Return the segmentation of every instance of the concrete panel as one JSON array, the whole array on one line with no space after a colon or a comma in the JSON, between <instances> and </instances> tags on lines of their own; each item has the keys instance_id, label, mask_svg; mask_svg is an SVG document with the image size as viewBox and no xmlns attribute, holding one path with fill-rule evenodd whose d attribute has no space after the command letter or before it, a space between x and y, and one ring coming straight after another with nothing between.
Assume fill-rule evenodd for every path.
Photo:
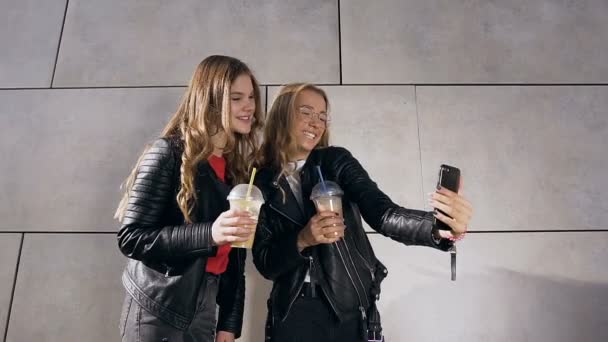
<instances>
[{"instance_id":1,"label":"concrete panel","mask_svg":"<svg viewBox=\"0 0 608 342\"><path fill-rule=\"evenodd\" d=\"M6 194L0 200L0 216L4 218L0 226L0 230L41 231L66 230L88 231L105 230L114 231L118 224L112 217L121 193L119 187L129 173L144 145L156 137L175 109L183 89L99 89L95 90L62 90L0 91L0 155L3 162L0 166L0 186Z\"/></svg>"},{"instance_id":2,"label":"concrete panel","mask_svg":"<svg viewBox=\"0 0 608 342\"><path fill-rule=\"evenodd\" d=\"M245 308L243 320L242 335L240 341L264 341L265 325L267 313L267 303L272 287L272 282L265 279L261 276L253 264L253 258L250 249L247 254L246 269L246 287Z\"/></svg>"},{"instance_id":3,"label":"concrete panel","mask_svg":"<svg viewBox=\"0 0 608 342\"><path fill-rule=\"evenodd\" d=\"M15 273L18 257L21 236L18 234L0 234L0 336L4 336L8 315L10 307L10 303L14 282Z\"/></svg>"},{"instance_id":4,"label":"concrete panel","mask_svg":"<svg viewBox=\"0 0 608 342\"><path fill-rule=\"evenodd\" d=\"M7 113L0 117L0 158L4 161L0 166L0 186L7 194L0 199L0 216L5 218L0 225L0 230L11 231L114 231L118 224L112 217L121 194L119 187L129 173L145 144L157 137L175 109L184 90L180 88L144 89L91 89L67 90L0 91L0 113Z\"/></svg>"},{"instance_id":5,"label":"concrete panel","mask_svg":"<svg viewBox=\"0 0 608 342\"><path fill-rule=\"evenodd\" d=\"M223 54L238 57L249 64L261 82L275 84L298 80L306 80L319 83L339 83L338 19L337 2L329 0L299 1L208 1L184 0L167 2L161 1L132 1L113 0L98 2L71 0L66 21L61 51L57 68L56 84L64 86L159 85L183 85L191 74L193 66L208 55Z\"/></svg>"},{"instance_id":6,"label":"concrete panel","mask_svg":"<svg viewBox=\"0 0 608 342\"><path fill-rule=\"evenodd\" d=\"M0 88L31 87L50 87L52 76L66 4L66 0L8 0L0 2L0 21L4 27L0 31L0 78Z\"/></svg>"},{"instance_id":7,"label":"concrete panel","mask_svg":"<svg viewBox=\"0 0 608 342\"><path fill-rule=\"evenodd\" d=\"M463 168L465 192L476 208L471 228L477 230L539 230L604 229L608 218L608 198L604 195L608 190L608 183L605 176L608 165L605 149L608 144L608 89L601 87L421 87L417 88L424 182L425 192L431 191L437 179L437 169L442 162Z\"/></svg>"},{"instance_id":8,"label":"concrete panel","mask_svg":"<svg viewBox=\"0 0 608 342\"><path fill-rule=\"evenodd\" d=\"M120 276L126 260L117 249L115 234L26 234L24 242L20 268L16 286L14 303L6 342L55 341L116 341L119 337L118 325L124 292L120 280Z\"/></svg>"},{"instance_id":9,"label":"concrete panel","mask_svg":"<svg viewBox=\"0 0 608 342\"><path fill-rule=\"evenodd\" d=\"M389 268L389 276L383 282L380 306L387 341L494 341L498 342L517 341L608 341L608 273L605 263L608 258L608 232L564 232L560 233L499 233L471 234L458 245L457 281L450 281L449 254L423 247L406 247L376 234L371 239L377 255Z\"/></svg>"},{"instance_id":10,"label":"concrete panel","mask_svg":"<svg viewBox=\"0 0 608 342\"><path fill-rule=\"evenodd\" d=\"M342 71L344 83L599 83L606 83L608 79L608 65L604 62L608 51L608 42L603 33L608 32L608 23L605 19L608 8L608 2L601 0L561 1L555 0L537 1L515 0L510 1L452 0L411 1L391 0L374 1L353 0L341 2Z\"/></svg>"}]
</instances>

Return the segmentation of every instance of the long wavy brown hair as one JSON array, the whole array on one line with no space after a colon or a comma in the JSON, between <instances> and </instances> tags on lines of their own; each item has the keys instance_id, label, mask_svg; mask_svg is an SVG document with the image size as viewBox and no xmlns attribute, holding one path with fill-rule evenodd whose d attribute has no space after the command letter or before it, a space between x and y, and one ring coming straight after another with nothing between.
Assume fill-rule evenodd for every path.
<instances>
[{"instance_id":1,"label":"long wavy brown hair","mask_svg":"<svg viewBox=\"0 0 608 342\"><path fill-rule=\"evenodd\" d=\"M261 167L267 167L272 168L278 171L278 178L289 172L287 166L289 161L289 157L297 150L297 144L293 132L294 132L297 112L296 105L296 100L299 94L306 90L314 91L324 98L327 108L329 114L329 103L328 98L324 90L312 84L306 83L292 83L282 87L273 102L270 110L267 114L264 132L264 140L258 155L258 162ZM329 146L329 127L326 128L316 148Z\"/></svg>"},{"instance_id":2,"label":"long wavy brown hair","mask_svg":"<svg viewBox=\"0 0 608 342\"><path fill-rule=\"evenodd\" d=\"M193 211L198 199L195 187L195 178L199 162L207 160L212 153L214 148L210 138L214 135L223 132L227 135L227 143L223 153L227 163L226 177L236 183L247 182L249 167L253 164L254 154L258 148L258 132L263 124L259 84L246 64L233 57L214 55L206 58L197 66L177 110L161 133L161 137L179 140L184 149L181 155L180 186L176 199L186 222L193 222ZM230 92L232 83L242 74L248 75L252 82L256 106L251 130L247 135L235 134L231 128ZM141 159L145 153L144 151L124 184L125 191L115 214L115 218L122 220Z\"/></svg>"}]
</instances>

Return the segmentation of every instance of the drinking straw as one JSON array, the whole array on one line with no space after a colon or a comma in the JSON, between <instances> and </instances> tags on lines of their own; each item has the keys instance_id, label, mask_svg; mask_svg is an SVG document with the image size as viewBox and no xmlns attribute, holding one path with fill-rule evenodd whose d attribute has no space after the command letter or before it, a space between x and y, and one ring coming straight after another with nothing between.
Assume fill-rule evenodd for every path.
<instances>
[{"instance_id":1,"label":"drinking straw","mask_svg":"<svg viewBox=\"0 0 608 342\"><path fill-rule=\"evenodd\" d=\"M251 194L251 192L253 185L254 179L257 171L258 170L254 167L252 171L251 178L250 176L250 181L248 187L246 197L246 199L249 199Z\"/></svg>"},{"instance_id":2,"label":"drinking straw","mask_svg":"<svg viewBox=\"0 0 608 342\"><path fill-rule=\"evenodd\" d=\"M326 184L323 176L321 170L321 168L318 164L316 167L320 178L322 187L324 192L327 192Z\"/></svg>"}]
</instances>

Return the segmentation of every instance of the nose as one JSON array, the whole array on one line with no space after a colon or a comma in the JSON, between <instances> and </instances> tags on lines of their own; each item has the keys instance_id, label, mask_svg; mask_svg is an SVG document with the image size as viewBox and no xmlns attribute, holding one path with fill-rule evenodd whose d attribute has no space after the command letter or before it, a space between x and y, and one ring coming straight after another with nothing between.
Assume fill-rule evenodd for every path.
<instances>
[{"instance_id":1,"label":"nose","mask_svg":"<svg viewBox=\"0 0 608 342\"><path fill-rule=\"evenodd\" d=\"M246 111L251 112L255 111L255 99L253 98L247 101L245 108Z\"/></svg>"},{"instance_id":2,"label":"nose","mask_svg":"<svg viewBox=\"0 0 608 342\"><path fill-rule=\"evenodd\" d=\"M322 121L317 116L308 122L308 125L316 129L319 129L324 127L324 125Z\"/></svg>"}]
</instances>

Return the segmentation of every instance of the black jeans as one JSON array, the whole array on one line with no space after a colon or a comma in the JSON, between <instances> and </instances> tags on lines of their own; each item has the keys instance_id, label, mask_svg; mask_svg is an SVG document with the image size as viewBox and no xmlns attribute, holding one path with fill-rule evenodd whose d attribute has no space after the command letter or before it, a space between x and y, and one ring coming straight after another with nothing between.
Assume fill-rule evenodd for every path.
<instances>
[{"instance_id":1,"label":"black jeans","mask_svg":"<svg viewBox=\"0 0 608 342\"><path fill-rule=\"evenodd\" d=\"M127 293L123 306L123 310L120 322L120 331L123 342L215 342L216 318L216 298L218 289L219 277L212 275L207 275L206 282L206 292L200 296L200 300L197 311L191 324L185 332L172 326L155 316L151 314L143 308Z\"/></svg>"},{"instance_id":2,"label":"black jeans","mask_svg":"<svg viewBox=\"0 0 608 342\"><path fill-rule=\"evenodd\" d=\"M346 321L340 322L332 311L327 301L322 297L311 297L301 293L294 303L285 321L277 320L273 329L272 342L361 342L366 341L362 336L362 323L360 318L357 314L352 318Z\"/></svg>"}]
</instances>

